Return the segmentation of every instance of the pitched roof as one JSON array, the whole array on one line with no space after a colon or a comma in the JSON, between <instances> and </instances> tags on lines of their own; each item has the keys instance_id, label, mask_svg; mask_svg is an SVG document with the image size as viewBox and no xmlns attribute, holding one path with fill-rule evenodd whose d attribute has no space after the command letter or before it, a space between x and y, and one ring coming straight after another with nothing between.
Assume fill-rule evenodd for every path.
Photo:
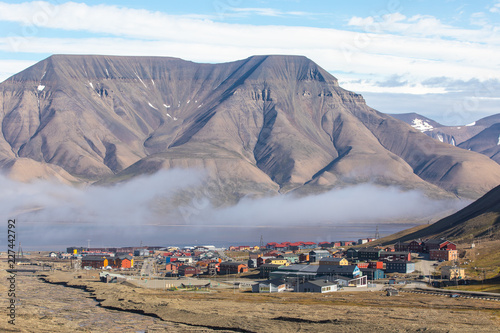
<instances>
[{"instance_id":1,"label":"pitched roof","mask_svg":"<svg viewBox=\"0 0 500 333\"><path fill-rule=\"evenodd\" d=\"M121 255L117 257L118 259L122 260L126 259L131 260L133 259L133 256L129 255Z\"/></svg>"},{"instance_id":2,"label":"pitched roof","mask_svg":"<svg viewBox=\"0 0 500 333\"><path fill-rule=\"evenodd\" d=\"M360 252L379 252L382 250L380 249L379 249L371 247L367 247L365 248L361 248L357 251Z\"/></svg>"},{"instance_id":3,"label":"pitched roof","mask_svg":"<svg viewBox=\"0 0 500 333\"><path fill-rule=\"evenodd\" d=\"M328 254L329 256L330 252L326 250L313 250L315 251L311 251L308 253L323 254Z\"/></svg>"},{"instance_id":4,"label":"pitched roof","mask_svg":"<svg viewBox=\"0 0 500 333\"><path fill-rule=\"evenodd\" d=\"M327 257L324 257L320 259L320 262L340 262L346 258Z\"/></svg>"}]
</instances>

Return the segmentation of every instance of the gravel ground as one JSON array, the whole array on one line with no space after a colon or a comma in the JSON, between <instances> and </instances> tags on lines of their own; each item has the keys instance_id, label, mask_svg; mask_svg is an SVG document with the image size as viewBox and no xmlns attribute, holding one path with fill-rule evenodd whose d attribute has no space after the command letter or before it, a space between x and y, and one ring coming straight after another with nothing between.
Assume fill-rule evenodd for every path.
<instances>
[{"instance_id":1,"label":"gravel ground","mask_svg":"<svg viewBox=\"0 0 500 333\"><path fill-rule=\"evenodd\" d=\"M16 306L16 327L8 324L6 316L0 322L0 332L209 332L213 331L226 332L418 332L500 332L500 302L482 300L444 297L420 294L402 293L398 296L389 297L382 291L350 292L322 294L285 293L275 294L255 294L238 290L218 290L207 293L199 293L145 289L123 284L107 284L96 281L75 278L75 273L57 273L44 276L48 283L34 276L16 276L16 292L18 299ZM0 306L5 309L8 305L8 282L0 283ZM0 280L7 281L8 274L5 270L0 270Z\"/></svg>"}]
</instances>

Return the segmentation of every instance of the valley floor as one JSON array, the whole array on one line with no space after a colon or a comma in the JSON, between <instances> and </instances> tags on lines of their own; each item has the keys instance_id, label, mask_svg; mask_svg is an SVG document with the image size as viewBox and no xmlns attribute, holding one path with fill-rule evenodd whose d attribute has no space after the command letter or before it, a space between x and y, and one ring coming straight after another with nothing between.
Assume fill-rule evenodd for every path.
<instances>
[{"instance_id":1,"label":"valley floor","mask_svg":"<svg viewBox=\"0 0 500 333\"><path fill-rule=\"evenodd\" d=\"M426 331L431 332L500 332L500 302L472 299L452 298L421 294L402 293L398 296L387 297L383 291L350 292L323 294L284 293L276 294L254 294L244 291L225 289L204 293L156 290L137 288L122 284L106 284L95 280L75 279L75 273L56 272L43 278L52 283L46 283L34 276L18 276L17 287L19 298L15 328L8 324L5 317L0 323L0 330L4 332L103 332L154 331L183 332L193 331L206 332L215 330L225 332L357 332L361 331L406 332ZM7 283L1 283L0 290L1 295L7 294ZM5 295L0 304L4 309L8 303ZM1 279L5 282L7 271L1 270ZM87 291L67 287L82 288ZM94 297L101 305L96 302L90 297Z\"/></svg>"}]
</instances>

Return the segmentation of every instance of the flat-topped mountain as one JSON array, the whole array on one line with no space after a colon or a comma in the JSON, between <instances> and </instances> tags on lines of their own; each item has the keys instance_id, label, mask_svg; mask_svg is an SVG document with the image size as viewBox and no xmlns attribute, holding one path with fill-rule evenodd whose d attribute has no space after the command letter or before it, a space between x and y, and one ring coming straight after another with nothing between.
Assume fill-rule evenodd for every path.
<instances>
[{"instance_id":1,"label":"flat-topped mountain","mask_svg":"<svg viewBox=\"0 0 500 333\"><path fill-rule=\"evenodd\" d=\"M438 142L403 122L368 107L362 96L342 89L334 77L309 59L299 56L256 56L235 62L219 64L200 64L173 58L151 57L79 56L55 55L42 61L0 84L0 114L3 134L0 138L0 166L13 177L24 180L41 177L57 177L69 182L114 182L166 168L201 168L207 170L211 184L220 193L236 199L246 195L258 195L289 192L312 193L340 186L368 182L384 185L396 185L406 189L419 189L436 196L456 195L475 199L500 183L500 166L485 156Z\"/></svg>"}]
</instances>

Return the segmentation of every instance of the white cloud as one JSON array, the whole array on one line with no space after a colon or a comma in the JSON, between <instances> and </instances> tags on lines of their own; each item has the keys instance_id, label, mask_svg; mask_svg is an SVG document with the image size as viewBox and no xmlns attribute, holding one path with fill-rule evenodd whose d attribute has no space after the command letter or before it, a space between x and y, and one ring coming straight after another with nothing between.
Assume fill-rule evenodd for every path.
<instances>
[{"instance_id":1,"label":"white cloud","mask_svg":"<svg viewBox=\"0 0 500 333\"><path fill-rule=\"evenodd\" d=\"M232 7L231 11L247 15L255 14L255 15L275 17L294 16L298 16L315 15L312 13L297 11L283 11L272 8L246 8Z\"/></svg>"},{"instance_id":2,"label":"white cloud","mask_svg":"<svg viewBox=\"0 0 500 333\"><path fill-rule=\"evenodd\" d=\"M51 54L58 53L81 54L140 55L172 56L200 62L221 62L238 60L257 54L295 54L307 56L329 71L336 71L356 74L360 77L370 75L380 78L393 74L412 73L407 79L412 85L432 77L443 76L461 80L500 78L498 59L500 52L500 39L489 29L466 30L444 25L434 17L417 15L409 18L399 13L388 14L381 17L353 18L348 23L369 33L320 28L276 26L259 26L223 23L183 16L105 5L90 6L83 4L70 2L54 6L47 2L35 2L16 4L0 3L0 20L17 22L33 27L30 36L5 36L0 39L0 51ZM58 29L88 32L93 37L79 38L43 38L37 34L37 26ZM284 13L271 9L261 8L244 8L240 11L263 11L262 15L279 15ZM409 87L415 93L425 93L422 87ZM115 37L103 38L102 34Z\"/></svg>"},{"instance_id":3,"label":"white cloud","mask_svg":"<svg viewBox=\"0 0 500 333\"><path fill-rule=\"evenodd\" d=\"M3 190L0 194L0 215L18 220L18 231L23 237L23 245L34 247L58 244L70 246L91 238L94 245L104 241L106 246L137 242L143 237L149 241L164 243L168 240L178 242L209 241L207 237L222 237L229 241L245 232L261 233L263 228L276 228L279 234L296 234L292 237L304 237L302 229L292 230L300 227L310 230L315 237L325 237L324 229L312 227L349 227L356 230L360 223L377 223L388 224L403 220L426 219L449 210L455 210L463 206L464 202L444 200L438 201L430 199L417 191L402 191L395 187L383 187L367 184L355 186L306 197L287 195L256 199L243 199L236 206L216 208L210 205L211 194L195 199L184 206L170 206L169 202L181 191L204 186L204 172L197 170L163 170L153 175L143 176L112 186L91 186L80 188L47 181L38 181L31 183L18 183L0 175L0 184ZM168 233L174 229L176 234Z\"/></svg>"},{"instance_id":4,"label":"white cloud","mask_svg":"<svg viewBox=\"0 0 500 333\"><path fill-rule=\"evenodd\" d=\"M489 25L483 18L483 13L474 13L471 18L473 23L482 27L482 29L469 29L459 28L444 24L437 18L429 15L415 15L411 17L407 17L399 13L394 13L376 17L371 16L366 18L356 17L350 19L348 25L360 28L366 32L384 33L385 32L398 35L418 37L431 37L443 39L453 39L459 41L469 41L479 43L487 43L500 44L498 37L498 29Z\"/></svg>"},{"instance_id":5,"label":"white cloud","mask_svg":"<svg viewBox=\"0 0 500 333\"><path fill-rule=\"evenodd\" d=\"M446 92L446 89L441 87L426 87L419 83L417 84L406 84L399 86L395 86L391 87L387 86L382 86L370 80L342 81L342 79L339 83L343 88L348 90L353 91L360 93L387 93L410 94L414 95L437 94L441 94Z\"/></svg>"},{"instance_id":6,"label":"white cloud","mask_svg":"<svg viewBox=\"0 0 500 333\"><path fill-rule=\"evenodd\" d=\"M489 11L493 13L500 13L500 1L496 1L498 2L492 6L494 7L491 7Z\"/></svg>"},{"instance_id":7,"label":"white cloud","mask_svg":"<svg viewBox=\"0 0 500 333\"><path fill-rule=\"evenodd\" d=\"M36 63L36 61L32 61L12 60L0 60L0 82L2 82L12 75L23 70L28 67Z\"/></svg>"}]
</instances>

